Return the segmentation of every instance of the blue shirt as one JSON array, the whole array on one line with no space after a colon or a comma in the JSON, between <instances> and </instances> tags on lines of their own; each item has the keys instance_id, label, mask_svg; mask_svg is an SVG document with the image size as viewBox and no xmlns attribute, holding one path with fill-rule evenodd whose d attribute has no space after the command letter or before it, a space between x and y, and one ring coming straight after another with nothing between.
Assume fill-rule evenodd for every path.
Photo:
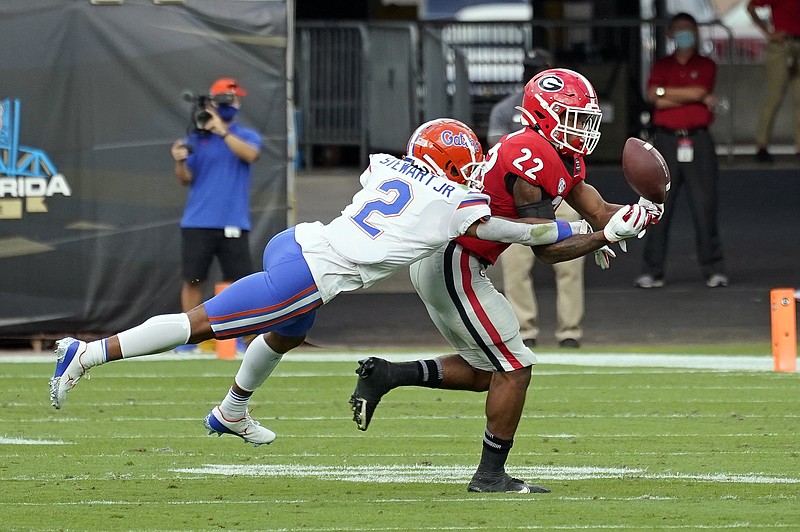
<instances>
[{"instance_id":1,"label":"blue shirt","mask_svg":"<svg viewBox=\"0 0 800 532\"><path fill-rule=\"evenodd\" d=\"M231 226L250 231L249 200L251 165L235 155L223 138L215 134L200 135L194 131L186 137L186 142L194 148L185 163L193 176L181 223L182 228L221 228ZM262 145L260 133L234 122L228 125L229 132L260 150Z\"/></svg>"}]
</instances>

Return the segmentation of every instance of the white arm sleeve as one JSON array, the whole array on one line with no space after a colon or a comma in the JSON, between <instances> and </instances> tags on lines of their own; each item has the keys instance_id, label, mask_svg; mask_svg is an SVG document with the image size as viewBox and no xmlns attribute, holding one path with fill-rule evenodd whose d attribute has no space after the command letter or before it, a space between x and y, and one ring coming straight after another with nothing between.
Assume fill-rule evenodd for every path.
<instances>
[{"instance_id":1,"label":"white arm sleeve","mask_svg":"<svg viewBox=\"0 0 800 532\"><path fill-rule=\"evenodd\" d=\"M479 224L476 228L476 233L479 239L508 243L517 243L529 246L547 245L564 239L580 231L572 224L581 224L581 222L570 223L558 220L540 224L531 224L515 222L499 218L492 217L484 223Z\"/></svg>"}]
</instances>

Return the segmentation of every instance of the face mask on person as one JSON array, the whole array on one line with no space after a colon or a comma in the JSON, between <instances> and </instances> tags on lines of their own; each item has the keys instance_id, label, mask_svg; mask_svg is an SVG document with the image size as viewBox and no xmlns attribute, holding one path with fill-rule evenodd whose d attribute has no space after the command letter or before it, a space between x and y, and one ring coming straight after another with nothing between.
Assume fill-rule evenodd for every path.
<instances>
[{"instance_id":1,"label":"face mask on person","mask_svg":"<svg viewBox=\"0 0 800 532\"><path fill-rule=\"evenodd\" d=\"M696 38L694 32L687 30L683 30L675 33L673 39L678 49L684 50L693 49L696 45Z\"/></svg>"},{"instance_id":2,"label":"face mask on person","mask_svg":"<svg viewBox=\"0 0 800 532\"><path fill-rule=\"evenodd\" d=\"M216 110L222 120L226 122L230 122L235 116L239 110L238 108L228 104L219 104Z\"/></svg>"}]
</instances>

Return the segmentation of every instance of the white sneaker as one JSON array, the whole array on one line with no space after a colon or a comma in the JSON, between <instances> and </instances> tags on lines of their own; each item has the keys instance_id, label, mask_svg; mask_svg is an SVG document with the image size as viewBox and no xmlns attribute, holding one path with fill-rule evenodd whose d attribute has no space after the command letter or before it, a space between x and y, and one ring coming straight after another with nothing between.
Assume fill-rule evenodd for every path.
<instances>
[{"instance_id":1,"label":"white sneaker","mask_svg":"<svg viewBox=\"0 0 800 532\"><path fill-rule=\"evenodd\" d=\"M655 278L651 275L647 274L643 274L637 278L634 282L634 286L641 288L660 288L664 286L664 280L659 278Z\"/></svg>"},{"instance_id":2,"label":"white sneaker","mask_svg":"<svg viewBox=\"0 0 800 532\"><path fill-rule=\"evenodd\" d=\"M204 420L204 425L209 431L209 435L216 434L220 436L223 434L231 434L240 437L246 442L251 443L256 447L263 444L269 444L276 439L276 434L267 428L260 426L259 422L251 418L249 412L242 418L235 420L226 419L221 412L218 405L211 410Z\"/></svg>"},{"instance_id":3,"label":"white sneaker","mask_svg":"<svg viewBox=\"0 0 800 532\"><path fill-rule=\"evenodd\" d=\"M723 274L714 274L707 279L706 284L709 288L723 287L727 287L729 284L729 280L727 276Z\"/></svg>"},{"instance_id":4,"label":"white sneaker","mask_svg":"<svg viewBox=\"0 0 800 532\"><path fill-rule=\"evenodd\" d=\"M49 381L51 405L57 409L61 409L65 401L67 392L71 390L86 373L87 369L81 364L81 356L86 353L87 343L69 337L58 340L54 353L57 358L57 363L54 375Z\"/></svg>"}]
</instances>

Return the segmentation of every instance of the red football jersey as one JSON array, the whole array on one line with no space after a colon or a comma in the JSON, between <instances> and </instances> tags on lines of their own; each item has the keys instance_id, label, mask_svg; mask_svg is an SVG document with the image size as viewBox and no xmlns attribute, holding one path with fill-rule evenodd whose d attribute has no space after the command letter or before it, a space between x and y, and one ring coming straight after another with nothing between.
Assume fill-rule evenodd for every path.
<instances>
[{"instance_id":1,"label":"red football jersey","mask_svg":"<svg viewBox=\"0 0 800 532\"><path fill-rule=\"evenodd\" d=\"M555 209L577 183L585 179L585 169L582 157L575 157L573 173L569 171L556 149L539 133L531 128L527 127L503 137L487 154L487 168L484 178L484 186L483 193L490 197L490 207L493 216L515 219L519 218L514 202L512 193L507 190L505 176L511 174L542 188L545 194L550 197ZM493 264L509 244L487 241L462 235L456 239L459 244L474 254Z\"/></svg>"}]
</instances>

